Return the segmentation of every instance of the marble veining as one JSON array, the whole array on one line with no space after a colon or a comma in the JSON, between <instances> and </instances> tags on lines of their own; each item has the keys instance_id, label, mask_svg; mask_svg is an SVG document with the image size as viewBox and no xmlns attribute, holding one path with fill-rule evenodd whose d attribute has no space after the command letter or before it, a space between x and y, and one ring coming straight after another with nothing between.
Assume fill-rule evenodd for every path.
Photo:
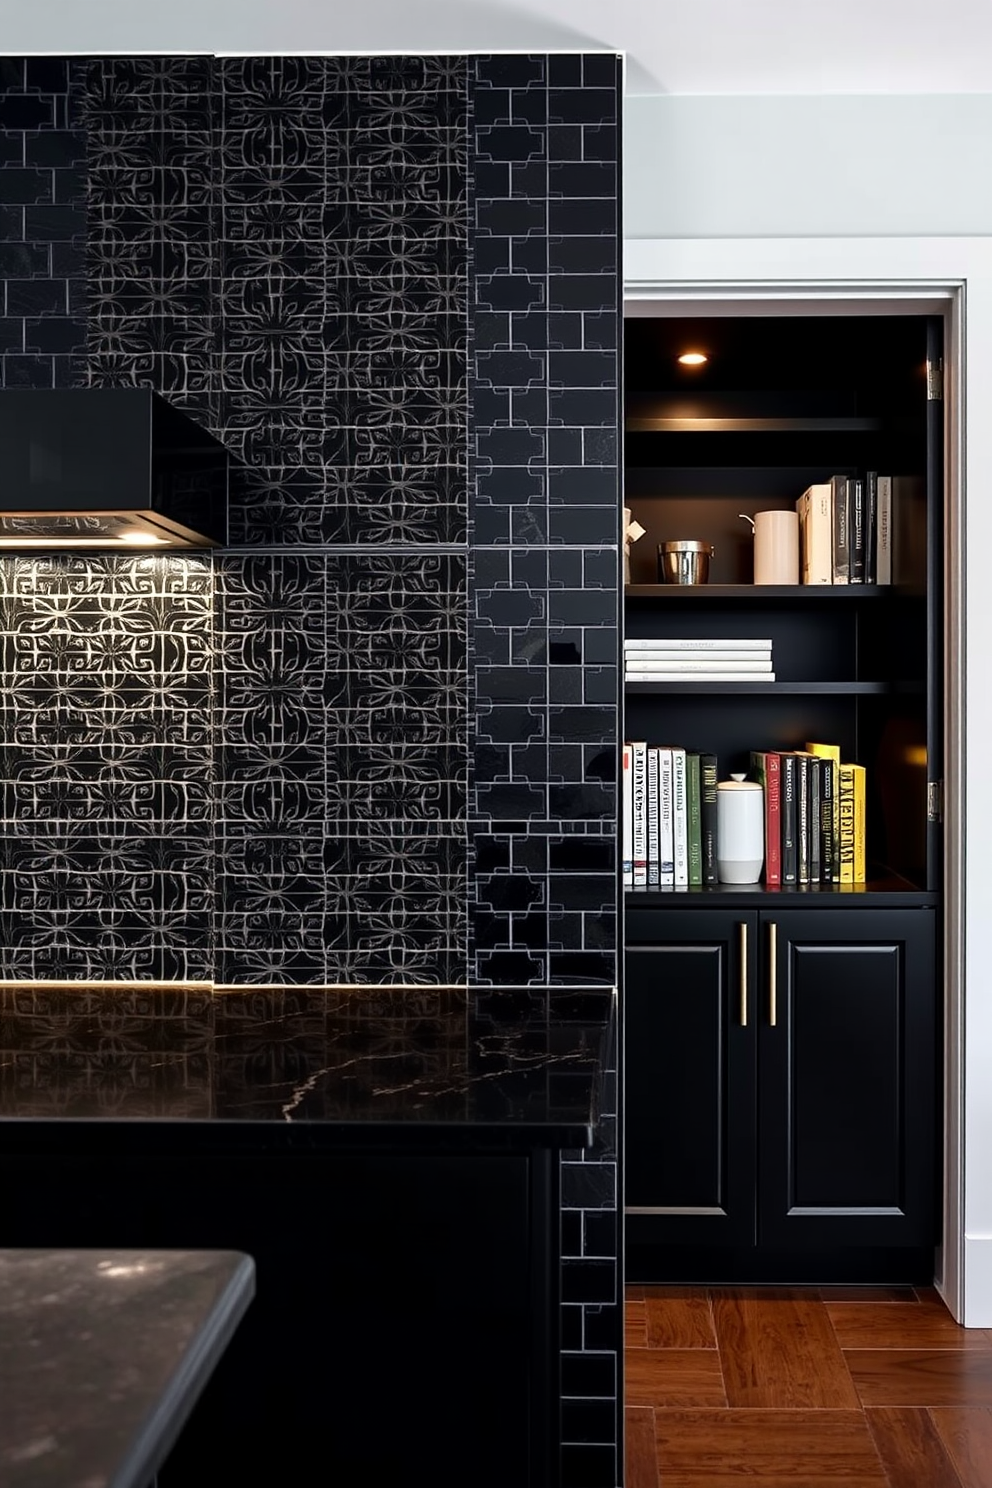
<instances>
[{"instance_id":1,"label":"marble veining","mask_svg":"<svg viewBox=\"0 0 992 1488\"><path fill-rule=\"evenodd\" d=\"M603 1072L609 1067L613 995L596 989L489 989L441 988L245 991L213 996L191 989L101 991L63 988L0 988L0 1118L64 1118L232 1122L333 1123L357 1127L408 1126L560 1128L576 1136L596 1123Z\"/></svg>"},{"instance_id":2,"label":"marble veining","mask_svg":"<svg viewBox=\"0 0 992 1488\"><path fill-rule=\"evenodd\" d=\"M240 1253L199 1251L0 1250L0 1483L11 1488L147 1488L254 1293L254 1262Z\"/></svg>"}]
</instances>

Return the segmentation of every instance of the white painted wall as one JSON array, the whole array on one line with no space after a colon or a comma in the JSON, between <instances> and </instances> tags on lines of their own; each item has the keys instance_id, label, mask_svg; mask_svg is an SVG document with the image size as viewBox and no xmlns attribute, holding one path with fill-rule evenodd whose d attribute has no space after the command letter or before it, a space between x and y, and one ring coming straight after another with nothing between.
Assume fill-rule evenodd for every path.
<instances>
[{"instance_id":1,"label":"white painted wall","mask_svg":"<svg viewBox=\"0 0 992 1488\"><path fill-rule=\"evenodd\" d=\"M992 193L985 187L992 150L992 93L953 96L686 97L627 97L624 110L624 217L626 238L698 238L992 235Z\"/></svg>"}]
</instances>

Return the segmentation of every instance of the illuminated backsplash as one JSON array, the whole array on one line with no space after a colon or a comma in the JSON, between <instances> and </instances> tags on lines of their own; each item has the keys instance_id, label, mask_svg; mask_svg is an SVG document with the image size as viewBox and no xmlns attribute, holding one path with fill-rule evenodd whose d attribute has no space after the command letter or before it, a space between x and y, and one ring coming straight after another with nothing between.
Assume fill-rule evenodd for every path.
<instances>
[{"instance_id":1,"label":"illuminated backsplash","mask_svg":"<svg viewBox=\"0 0 992 1488\"><path fill-rule=\"evenodd\" d=\"M216 870L213 834L213 575L208 558L189 556L63 556L0 558L0 674L4 796L0 843L2 858L3 969L5 977L209 978L213 973L212 936Z\"/></svg>"}]
</instances>

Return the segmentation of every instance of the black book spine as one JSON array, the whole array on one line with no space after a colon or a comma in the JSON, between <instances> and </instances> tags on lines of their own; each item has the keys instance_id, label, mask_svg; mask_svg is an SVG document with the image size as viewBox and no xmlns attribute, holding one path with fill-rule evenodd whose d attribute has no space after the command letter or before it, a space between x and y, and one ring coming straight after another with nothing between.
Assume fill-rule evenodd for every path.
<instances>
[{"instance_id":1,"label":"black book spine","mask_svg":"<svg viewBox=\"0 0 992 1488\"><path fill-rule=\"evenodd\" d=\"M700 778L700 820L702 871L702 881L705 886L718 884L717 859L717 790L718 768L716 755L711 753L701 753L699 770Z\"/></svg>"},{"instance_id":2,"label":"black book spine","mask_svg":"<svg viewBox=\"0 0 992 1488\"><path fill-rule=\"evenodd\" d=\"M860 479L853 479L848 482L849 496L850 568L850 583L864 583L866 574L866 533L864 499L864 482Z\"/></svg>"},{"instance_id":3,"label":"black book spine","mask_svg":"<svg viewBox=\"0 0 992 1488\"><path fill-rule=\"evenodd\" d=\"M822 880L822 847L820 826L821 820L821 775L818 758L811 756L805 760L808 791L809 872L809 883L818 885Z\"/></svg>"},{"instance_id":4,"label":"black book spine","mask_svg":"<svg viewBox=\"0 0 992 1488\"><path fill-rule=\"evenodd\" d=\"M867 471L865 479L865 583L876 584L877 577L877 471Z\"/></svg>"},{"instance_id":5,"label":"black book spine","mask_svg":"<svg viewBox=\"0 0 992 1488\"><path fill-rule=\"evenodd\" d=\"M834 760L824 757L819 759L820 771L820 826L822 873L822 882L828 884L837 881L836 854L834 839L834 796L836 788Z\"/></svg>"},{"instance_id":6,"label":"black book spine","mask_svg":"<svg viewBox=\"0 0 992 1488\"><path fill-rule=\"evenodd\" d=\"M849 482L847 477L836 475L831 478L833 517L833 584L848 584L850 575L849 514L848 494Z\"/></svg>"},{"instance_id":7,"label":"black book spine","mask_svg":"<svg viewBox=\"0 0 992 1488\"><path fill-rule=\"evenodd\" d=\"M796 758L794 754L782 753L781 758L780 805L781 825L781 881L783 886L797 884L798 865L797 834L798 825L796 789Z\"/></svg>"},{"instance_id":8,"label":"black book spine","mask_svg":"<svg viewBox=\"0 0 992 1488\"><path fill-rule=\"evenodd\" d=\"M795 793L797 817L797 881L799 885L809 884L810 845L809 824L809 797L807 759L802 755L795 755Z\"/></svg>"}]
</instances>

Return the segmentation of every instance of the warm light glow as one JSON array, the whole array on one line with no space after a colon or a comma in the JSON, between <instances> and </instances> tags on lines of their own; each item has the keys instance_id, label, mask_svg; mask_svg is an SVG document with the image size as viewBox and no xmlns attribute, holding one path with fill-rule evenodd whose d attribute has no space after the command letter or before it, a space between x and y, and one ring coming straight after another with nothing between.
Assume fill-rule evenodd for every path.
<instances>
[{"instance_id":1,"label":"warm light glow","mask_svg":"<svg viewBox=\"0 0 992 1488\"><path fill-rule=\"evenodd\" d=\"M107 549L127 542L128 546L165 544L166 540L155 536L134 532L115 537L90 538L54 537L22 537L10 538L0 537L0 549L17 549L21 550L34 549L56 550L65 549Z\"/></svg>"},{"instance_id":2,"label":"warm light glow","mask_svg":"<svg viewBox=\"0 0 992 1488\"><path fill-rule=\"evenodd\" d=\"M690 351L682 354L678 357L678 362L682 365L694 367L704 365L708 359L705 354L697 351Z\"/></svg>"},{"instance_id":3,"label":"warm light glow","mask_svg":"<svg viewBox=\"0 0 992 1488\"><path fill-rule=\"evenodd\" d=\"M99 1274L109 1277L128 1277L160 1272L163 1268L161 1262L120 1262L102 1261L97 1264L96 1270Z\"/></svg>"},{"instance_id":4,"label":"warm light glow","mask_svg":"<svg viewBox=\"0 0 992 1488\"><path fill-rule=\"evenodd\" d=\"M904 759L907 764L919 767L925 767L927 763L927 752L925 746L907 746L904 751Z\"/></svg>"}]
</instances>

